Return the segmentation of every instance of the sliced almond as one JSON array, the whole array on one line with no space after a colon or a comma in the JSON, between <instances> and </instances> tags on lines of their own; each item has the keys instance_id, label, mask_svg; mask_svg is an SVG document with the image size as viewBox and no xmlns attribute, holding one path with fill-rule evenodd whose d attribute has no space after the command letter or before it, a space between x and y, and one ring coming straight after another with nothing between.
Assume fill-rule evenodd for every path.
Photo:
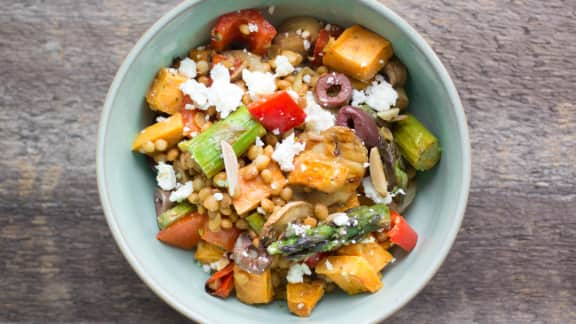
<instances>
[{"instance_id":1,"label":"sliced almond","mask_svg":"<svg viewBox=\"0 0 576 324\"><path fill-rule=\"evenodd\" d=\"M231 145L225 141L221 141L221 145L222 155L224 163L227 180L228 186L228 191L231 197L235 197L236 195L239 182L239 167L237 157Z\"/></svg>"},{"instance_id":2,"label":"sliced almond","mask_svg":"<svg viewBox=\"0 0 576 324\"><path fill-rule=\"evenodd\" d=\"M373 147L370 152L369 160L370 164L369 168L371 181L376 191L384 197L388 196L388 191L387 189L388 185L384 169L384 166L377 147Z\"/></svg>"}]
</instances>

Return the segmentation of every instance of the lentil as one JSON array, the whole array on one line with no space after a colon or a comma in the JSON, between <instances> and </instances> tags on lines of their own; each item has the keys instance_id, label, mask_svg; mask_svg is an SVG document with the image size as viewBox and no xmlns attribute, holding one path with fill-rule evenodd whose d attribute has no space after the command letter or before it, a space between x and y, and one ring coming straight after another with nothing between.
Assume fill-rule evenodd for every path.
<instances>
[{"instance_id":1,"label":"lentil","mask_svg":"<svg viewBox=\"0 0 576 324\"><path fill-rule=\"evenodd\" d=\"M247 156L252 161L256 159L259 155L263 154L263 148L255 145L252 145L248 151Z\"/></svg>"},{"instance_id":2,"label":"lentil","mask_svg":"<svg viewBox=\"0 0 576 324\"><path fill-rule=\"evenodd\" d=\"M193 193L190 194L187 199L188 199L189 202L193 204L198 204L200 201L198 193L193 192Z\"/></svg>"},{"instance_id":3,"label":"lentil","mask_svg":"<svg viewBox=\"0 0 576 324\"><path fill-rule=\"evenodd\" d=\"M199 195L200 201L204 201L205 200L210 196L211 196L211 188L207 187L204 187L206 188L202 188L199 192Z\"/></svg>"},{"instance_id":4,"label":"lentil","mask_svg":"<svg viewBox=\"0 0 576 324\"><path fill-rule=\"evenodd\" d=\"M252 164L246 167L246 171L243 175L244 179L248 181L249 181L257 177L259 173L257 168L253 165Z\"/></svg>"},{"instance_id":5,"label":"lentil","mask_svg":"<svg viewBox=\"0 0 576 324\"><path fill-rule=\"evenodd\" d=\"M246 221L242 219L238 219L235 224L236 227L241 230L245 230L248 229L248 225Z\"/></svg>"},{"instance_id":6,"label":"lentil","mask_svg":"<svg viewBox=\"0 0 576 324\"><path fill-rule=\"evenodd\" d=\"M260 204L262 208L265 212L269 213L273 212L275 206L273 202L269 199L263 199Z\"/></svg>"},{"instance_id":7,"label":"lentil","mask_svg":"<svg viewBox=\"0 0 576 324\"><path fill-rule=\"evenodd\" d=\"M221 227L224 229L231 229L233 227L233 223L227 218L225 218L221 220Z\"/></svg>"},{"instance_id":8,"label":"lentil","mask_svg":"<svg viewBox=\"0 0 576 324\"><path fill-rule=\"evenodd\" d=\"M180 152L177 148L173 148L169 150L166 155L166 159L169 161L175 161L178 157L180 153Z\"/></svg>"},{"instance_id":9,"label":"lentil","mask_svg":"<svg viewBox=\"0 0 576 324\"><path fill-rule=\"evenodd\" d=\"M306 217L303 221L304 224L309 226L311 227L315 227L317 224L317 219L313 217Z\"/></svg>"},{"instance_id":10,"label":"lentil","mask_svg":"<svg viewBox=\"0 0 576 324\"><path fill-rule=\"evenodd\" d=\"M196 67L198 75L202 76L207 74L209 70L209 66L208 62L204 60L201 60L196 63Z\"/></svg>"}]
</instances>

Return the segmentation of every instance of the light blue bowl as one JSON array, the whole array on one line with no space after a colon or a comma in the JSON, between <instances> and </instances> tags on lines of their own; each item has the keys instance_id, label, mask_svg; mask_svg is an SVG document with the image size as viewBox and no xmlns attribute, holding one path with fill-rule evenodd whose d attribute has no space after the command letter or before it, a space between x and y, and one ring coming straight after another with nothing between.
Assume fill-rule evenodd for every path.
<instances>
[{"instance_id":1,"label":"light blue bowl","mask_svg":"<svg viewBox=\"0 0 576 324\"><path fill-rule=\"evenodd\" d=\"M152 26L130 52L121 66L110 88L103 110L99 127L97 155L97 170L99 191L105 215L116 242L133 268L155 293L181 313L196 321L213 323L250 322L281 323L303 320L290 314L284 302L255 307L244 305L233 298L222 300L208 296L204 291L204 283L208 276L195 262L192 253L164 246L155 239L157 228L152 197L155 183L143 157L130 151L130 145L137 133L152 120L145 103L144 95L159 68L170 64L174 56L183 55L192 47L206 42L214 19L223 13L243 8L277 6L272 19L275 24L287 17L306 14L344 25L359 23L380 34L392 42L396 54L407 66L410 74L407 89L411 104L409 109L438 136L443 150L441 162L434 170L419 175L418 192L415 202L405 215L419 234L418 246L409 255L399 257L398 262L388 268L383 275L384 288L377 293L352 296L341 294L327 294L307 321L311 323L365 323L384 319L400 308L418 293L437 271L448 253L460 226L466 206L470 180L470 151L467 127L463 109L455 88L445 68L431 49L412 27L382 4L368 0L309 0L305 1L283 0L236 0L200 1L188 0L177 6Z\"/></svg>"}]
</instances>

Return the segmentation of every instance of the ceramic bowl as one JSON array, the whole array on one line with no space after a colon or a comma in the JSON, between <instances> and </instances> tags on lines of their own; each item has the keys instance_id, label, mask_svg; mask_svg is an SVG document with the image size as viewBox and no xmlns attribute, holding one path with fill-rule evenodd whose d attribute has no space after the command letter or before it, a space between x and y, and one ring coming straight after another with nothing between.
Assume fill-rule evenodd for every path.
<instances>
[{"instance_id":1,"label":"ceramic bowl","mask_svg":"<svg viewBox=\"0 0 576 324\"><path fill-rule=\"evenodd\" d=\"M382 4L368 0L309 0L305 1L283 0L191 0L183 2L157 21L139 40L121 65L110 88L103 109L99 127L97 154L97 169L99 192L108 224L120 249L138 275L158 296L187 317L203 323L259 322L266 323L281 323L301 320L290 313L283 302L257 307L245 305L233 298L224 300L211 297L204 292L204 284L208 276L195 262L191 253L166 246L156 240L157 227L152 197L155 181L143 156L130 151L130 145L137 133L152 121L152 115L146 107L144 96L158 69L169 64L175 56L185 55L190 48L204 43L208 40L210 28L219 15L238 9L260 7L268 14L268 6L275 5L274 14L269 17L276 24L289 16L310 15L346 26L359 23L383 36L392 42L395 53L407 66L410 74L407 90L411 103L409 110L436 134L442 146L442 159L435 169L418 175L418 193L414 203L404 215L419 234L418 246L408 255L400 255L397 262L384 271L383 280L384 286L378 293L349 296L341 293L327 294L306 321L310 323L358 323L373 322L384 319L403 306L421 290L436 272L449 252L461 224L467 200L470 178L470 149L465 115L455 87L442 63L418 33L396 14Z\"/></svg>"}]
</instances>

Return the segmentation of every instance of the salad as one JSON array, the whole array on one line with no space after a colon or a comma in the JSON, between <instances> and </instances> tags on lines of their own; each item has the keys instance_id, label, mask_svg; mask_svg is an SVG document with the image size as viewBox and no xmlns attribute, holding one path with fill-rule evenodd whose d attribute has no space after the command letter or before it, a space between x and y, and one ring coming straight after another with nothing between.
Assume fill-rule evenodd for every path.
<instances>
[{"instance_id":1,"label":"salad","mask_svg":"<svg viewBox=\"0 0 576 324\"><path fill-rule=\"evenodd\" d=\"M359 25L345 27L304 16L291 18L274 27L258 9L247 9L226 14L218 18L211 30L209 43L191 49L185 57L175 58L170 66L159 70L146 95L149 108L157 114L155 122L141 131L133 142L132 150L147 155L156 177L155 205L159 230L156 239L170 246L193 251L195 259L210 276L205 285L207 294L221 298L233 296L245 304L264 304L286 299L290 311L299 316L309 316L325 293L340 289L349 294L373 293L382 288L381 272L396 260L389 248L396 246L409 253L417 244L418 235L401 215L415 197L416 172L433 168L440 158L439 140L407 110L409 102L405 88L408 77L407 69L395 55L392 44L381 36Z\"/></svg>"}]
</instances>

